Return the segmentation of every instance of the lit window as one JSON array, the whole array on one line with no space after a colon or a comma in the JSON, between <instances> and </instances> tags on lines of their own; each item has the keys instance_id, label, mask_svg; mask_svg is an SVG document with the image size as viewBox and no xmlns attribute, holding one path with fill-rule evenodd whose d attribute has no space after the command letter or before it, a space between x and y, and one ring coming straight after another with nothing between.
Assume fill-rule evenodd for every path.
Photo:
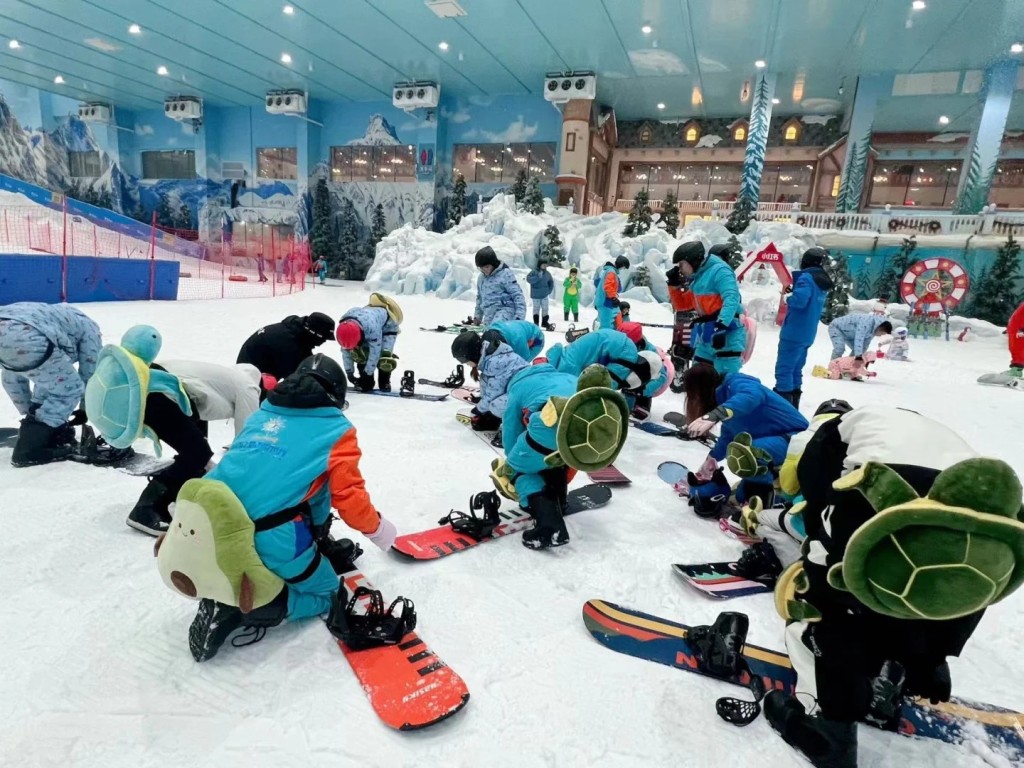
<instances>
[{"instance_id":1,"label":"lit window","mask_svg":"<svg viewBox=\"0 0 1024 768\"><path fill-rule=\"evenodd\" d=\"M841 178L838 174L834 178L832 187L831 192L831 197L835 198L838 197L841 182Z\"/></svg>"},{"instance_id":2,"label":"lit window","mask_svg":"<svg viewBox=\"0 0 1024 768\"><path fill-rule=\"evenodd\" d=\"M688 144L696 144L700 138L701 134L700 126L695 122L691 122L684 127L683 132L684 141Z\"/></svg>"},{"instance_id":3,"label":"lit window","mask_svg":"<svg viewBox=\"0 0 1024 768\"><path fill-rule=\"evenodd\" d=\"M741 125L736 128L734 132L734 141L746 141L746 127Z\"/></svg>"},{"instance_id":4,"label":"lit window","mask_svg":"<svg viewBox=\"0 0 1024 768\"><path fill-rule=\"evenodd\" d=\"M798 138L798 128L794 125L790 125L785 128L784 139L787 141L796 141Z\"/></svg>"}]
</instances>

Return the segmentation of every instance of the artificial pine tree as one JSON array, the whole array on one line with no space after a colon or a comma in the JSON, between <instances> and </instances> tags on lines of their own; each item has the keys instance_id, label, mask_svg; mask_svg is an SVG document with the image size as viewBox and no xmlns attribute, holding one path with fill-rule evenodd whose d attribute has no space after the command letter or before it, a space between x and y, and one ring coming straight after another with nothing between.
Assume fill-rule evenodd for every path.
<instances>
[{"instance_id":1,"label":"artificial pine tree","mask_svg":"<svg viewBox=\"0 0 1024 768\"><path fill-rule=\"evenodd\" d=\"M900 292L900 284L906 272L919 259L914 255L917 245L915 235L904 239L900 249L891 259L887 258L882 270L874 284L873 298L881 298L891 302L899 300Z\"/></svg>"},{"instance_id":2,"label":"artificial pine tree","mask_svg":"<svg viewBox=\"0 0 1024 768\"><path fill-rule=\"evenodd\" d=\"M560 238L560 232L556 226L550 225L544 231L544 241L541 245L540 252L540 256L550 264L556 266L561 266L564 261L563 244Z\"/></svg>"},{"instance_id":3,"label":"artificial pine tree","mask_svg":"<svg viewBox=\"0 0 1024 768\"><path fill-rule=\"evenodd\" d=\"M837 252L832 258L831 265L826 265L825 269L833 283L833 287L827 296L821 319L822 323L828 325L831 321L848 313L849 309L849 295L853 282L849 272L848 259L842 252Z\"/></svg>"},{"instance_id":4,"label":"artificial pine tree","mask_svg":"<svg viewBox=\"0 0 1024 768\"><path fill-rule=\"evenodd\" d=\"M187 230L191 229L191 225L192 215L190 207L186 204L182 203L178 211L175 221L175 228L183 230Z\"/></svg>"},{"instance_id":5,"label":"artificial pine tree","mask_svg":"<svg viewBox=\"0 0 1024 768\"><path fill-rule=\"evenodd\" d=\"M458 224L466 213L466 196L467 186L463 175L459 174L455 181L452 195L449 201L446 225L446 229L450 229Z\"/></svg>"},{"instance_id":6,"label":"artificial pine tree","mask_svg":"<svg viewBox=\"0 0 1024 768\"><path fill-rule=\"evenodd\" d=\"M973 291L974 295L971 305L971 315L977 318L998 325L1005 326L1010 316L1020 303L1021 293L1017 285L1022 278L1020 266L1020 244L1011 235L1005 244L1000 247L990 268L982 273Z\"/></svg>"},{"instance_id":7,"label":"artificial pine tree","mask_svg":"<svg viewBox=\"0 0 1024 768\"><path fill-rule=\"evenodd\" d=\"M369 239L367 244L366 255L372 265L376 255L376 248L379 243L387 234L387 229L384 211L382 203L378 203L373 212Z\"/></svg>"},{"instance_id":8,"label":"artificial pine tree","mask_svg":"<svg viewBox=\"0 0 1024 768\"><path fill-rule=\"evenodd\" d=\"M736 235L732 235L727 243L729 251L727 261L730 267L734 270L738 268L744 259L744 254Z\"/></svg>"},{"instance_id":9,"label":"artificial pine tree","mask_svg":"<svg viewBox=\"0 0 1024 768\"><path fill-rule=\"evenodd\" d=\"M158 205L156 211L156 221L157 225L167 228L173 228L175 224L175 215L170 203L169 199L166 193L162 193L159 198Z\"/></svg>"},{"instance_id":10,"label":"artificial pine tree","mask_svg":"<svg viewBox=\"0 0 1024 768\"><path fill-rule=\"evenodd\" d=\"M346 199L343 204L340 219L336 265L329 263L329 276L347 279L361 279L359 272L360 263L362 259L358 220L352 201Z\"/></svg>"},{"instance_id":11,"label":"artificial pine tree","mask_svg":"<svg viewBox=\"0 0 1024 768\"><path fill-rule=\"evenodd\" d=\"M649 200L649 194L647 190L643 189L638 191L635 197L632 209L628 215L626 226L622 234L627 237L636 237L644 234L650 230L652 223L652 215Z\"/></svg>"},{"instance_id":12,"label":"artificial pine tree","mask_svg":"<svg viewBox=\"0 0 1024 768\"><path fill-rule=\"evenodd\" d=\"M526 197L528 180L527 172L525 168L522 168L517 174L516 179L512 187L512 192L517 203L522 203Z\"/></svg>"},{"instance_id":13,"label":"artificial pine tree","mask_svg":"<svg viewBox=\"0 0 1024 768\"><path fill-rule=\"evenodd\" d=\"M736 203L729 215L725 225L726 229L735 235L742 234L748 227L751 221L754 217L755 207L754 203L747 197L741 197Z\"/></svg>"},{"instance_id":14,"label":"artificial pine tree","mask_svg":"<svg viewBox=\"0 0 1024 768\"><path fill-rule=\"evenodd\" d=\"M854 294L857 299L864 300L872 298L870 289L871 285L870 274L866 263L855 277L853 282L854 288Z\"/></svg>"},{"instance_id":15,"label":"artificial pine tree","mask_svg":"<svg viewBox=\"0 0 1024 768\"><path fill-rule=\"evenodd\" d=\"M633 271L630 278L631 287L650 287L650 277L649 268L644 264L639 264Z\"/></svg>"},{"instance_id":16,"label":"artificial pine tree","mask_svg":"<svg viewBox=\"0 0 1024 768\"><path fill-rule=\"evenodd\" d=\"M531 177L527 185L525 196L523 202L523 208L525 212L539 215L544 212L544 201L539 182L538 177Z\"/></svg>"},{"instance_id":17,"label":"artificial pine tree","mask_svg":"<svg viewBox=\"0 0 1024 768\"><path fill-rule=\"evenodd\" d=\"M337 277L337 261L333 247L330 194L328 186L325 178L320 178L314 187L313 196L312 224L309 237L313 261L322 259L328 263L332 277Z\"/></svg>"},{"instance_id":18,"label":"artificial pine tree","mask_svg":"<svg viewBox=\"0 0 1024 768\"><path fill-rule=\"evenodd\" d=\"M680 220L678 201L674 192L668 191L665 196L663 202L663 209L661 221L667 234L676 238Z\"/></svg>"},{"instance_id":19,"label":"artificial pine tree","mask_svg":"<svg viewBox=\"0 0 1024 768\"><path fill-rule=\"evenodd\" d=\"M132 218L140 222L149 223L150 218L146 213L140 201L135 206L131 213L131 218Z\"/></svg>"}]
</instances>

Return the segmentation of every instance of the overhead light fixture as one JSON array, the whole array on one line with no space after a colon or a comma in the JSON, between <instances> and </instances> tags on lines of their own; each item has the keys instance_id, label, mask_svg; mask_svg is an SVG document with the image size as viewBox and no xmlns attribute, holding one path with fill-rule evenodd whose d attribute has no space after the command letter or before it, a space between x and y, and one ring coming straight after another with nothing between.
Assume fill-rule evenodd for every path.
<instances>
[{"instance_id":1,"label":"overhead light fixture","mask_svg":"<svg viewBox=\"0 0 1024 768\"><path fill-rule=\"evenodd\" d=\"M439 42L438 47L441 51L445 51L449 50L449 45L446 41L443 41Z\"/></svg>"},{"instance_id":2,"label":"overhead light fixture","mask_svg":"<svg viewBox=\"0 0 1024 768\"><path fill-rule=\"evenodd\" d=\"M1018 42L1011 44L1010 49L1011 53L1018 54L1024 52L1024 44Z\"/></svg>"},{"instance_id":3,"label":"overhead light fixture","mask_svg":"<svg viewBox=\"0 0 1024 768\"><path fill-rule=\"evenodd\" d=\"M292 63L292 58L289 53L285 52L280 55L280 61L284 64L288 64Z\"/></svg>"},{"instance_id":4,"label":"overhead light fixture","mask_svg":"<svg viewBox=\"0 0 1024 768\"><path fill-rule=\"evenodd\" d=\"M658 110L664 110L666 107L665 103L660 102L656 105Z\"/></svg>"},{"instance_id":5,"label":"overhead light fixture","mask_svg":"<svg viewBox=\"0 0 1024 768\"><path fill-rule=\"evenodd\" d=\"M776 98L773 98L772 100L772 104L775 105L781 104L780 103L780 99Z\"/></svg>"},{"instance_id":6,"label":"overhead light fixture","mask_svg":"<svg viewBox=\"0 0 1024 768\"><path fill-rule=\"evenodd\" d=\"M15 39L13 39L9 41L8 46L10 49L18 49L21 47L19 42Z\"/></svg>"},{"instance_id":7,"label":"overhead light fixture","mask_svg":"<svg viewBox=\"0 0 1024 768\"><path fill-rule=\"evenodd\" d=\"M294 7L290 5L283 5L282 12L287 15L294 15L295 11Z\"/></svg>"},{"instance_id":8,"label":"overhead light fixture","mask_svg":"<svg viewBox=\"0 0 1024 768\"><path fill-rule=\"evenodd\" d=\"M156 70L158 75L163 76L168 76L168 70L166 66L160 65Z\"/></svg>"},{"instance_id":9,"label":"overhead light fixture","mask_svg":"<svg viewBox=\"0 0 1024 768\"><path fill-rule=\"evenodd\" d=\"M128 29L129 34L137 35L141 34L141 27L137 24L131 24Z\"/></svg>"},{"instance_id":10,"label":"overhead light fixture","mask_svg":"<svg viewBox=\"0 0 1024 768\"><path fill-rule=\"evenodd\" d=\"M646 35L652 34L653 29L650 24L644 24L641 28L641 32Z\"/></svg>"},{"instance_id":11,"label":"overhead light fixture","mask_svg":"<svg viewBox=\"0 0 1024 768\"><path fill-rule=\"evenodd\" d=\"M912 9L915 11L920 11L926 9L927 5L925 0L913 0L912 5Z\"/></svg>"},{"instance_id":12,"label":"overhead light fixture","mask_svg":"<svg viewBox=\"0 0 1024 768\"><path fill-rule=\"evenodd\" d=\"M65 82L64 78L60 75L56 75L53 82L56 84L64 84Z\"/></svg>"},{"instance_id":13,"label":"overhead light fixture","mask_svg":"<svg viewBox=\"0 0 1024 768\"><path fill-rule=\"evenodd\" d=\"M938 122L942 125L946 125L950 122L950 118L947 116L943 115L939 117Z\"/></svg>"},{"instance_id":14,"label":"overhead light fixture","mask_svg":"<svg viewBox=\"0 0 1024 768\"><path fill-rule=\"evenodd\" d=\"M762 69L766 67L766 61L764 60L759 60L755 61L755 67L759 69Z\"/></svg>"}]
</instances>

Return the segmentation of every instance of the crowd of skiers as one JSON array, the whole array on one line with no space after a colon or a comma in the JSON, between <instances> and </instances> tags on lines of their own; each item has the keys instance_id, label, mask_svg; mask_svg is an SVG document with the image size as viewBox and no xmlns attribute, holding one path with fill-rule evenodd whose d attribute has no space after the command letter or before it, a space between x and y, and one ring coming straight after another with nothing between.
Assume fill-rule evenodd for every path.
<instances>
[{"instance_id":1,"label":"crowd of skiers","mask_svg":"<svg viewBox=\"0 0 1024 768\"><path fill-rule=\"evenodd\" d=\"M825 250L810 247L784 296L788 308L779 338L774 389L739 371L752 350L737 279L724 259L726 247L687 242L675 249L666 279L676 320L668 353L651 344L621 298L628 259L621 256L601 266L594 278L596 328L570 342L545 346L554 281L542 260L527 278L534 317L512 270L487 246L475 254L479 275L473 323L453 340L451 354L480 383L471 428L498 432L505 455L491 464L490 479L499 493L519 504L535 521L522 543L537 550L569 542L564 516L568 486L576 472L608 467L624 446L629 420L647 418L653 398L671 388L685 395L686 434L695 439L720 431L707 459L682 488L698 517L728 517L763 539L739 560L737 574L777 582L776 603L785 615L787 644L803 690L813 690L820 712L811 713L793 696L776 690L764 700L771 725L818 766L856 766L856 721L891 714L899 699L879 700L880 680L897 692L948 701L951 687L946 657L960 653L988 605L1010 593L1022 580L1015 577L988 591L938 579L915 585L914 604L890 598L913 577L862 543L868 530L877 542L899 539L907 557L925 552L931 568L953 567L962 560L948 532L968 532L986 541L986 560L970 564L986 574L1011 567L1024 539L1020 481L1005 463L982 457L946 426L911 411L830 400L818 406L810 422L800 411L803 372L830 288ZM374 506L359 469L360 451L355 428L343 413L348 390L390 392L403 313L396 300L375 292L366 305L345 311L337 322L320 312L262 327L243 343L234 366L159 359L161 334L147 324L129 328L118 344L102 345L98 325L74 307L24 303L0 307L0 360L4 387L23 419L11 459L16 467L48 463L78 454L74 426L88 422L100 432L88 460L115 464L144 436L173 447L175 460L152 475L126 520L132 528L157 536L161 572L170 587L201 602L188 634L194 659L206 661L239 629L258 637L267 626L330 612L329 627L341 639L369 644L401 639L402 619L352 627L343 574L360 552L357 544L330 536L331 510L385 552L398 531ZM884 316L853 314L828 325L835 376L862 378L874 356L871 341L894 333ZM218 463L207 438L208 421L233 419L236 438ZM1024 368L1024 306L1010 323L1011 378ZM575 267L563 282L563 317L578 320L581 281ZM203 565L181 553L197 529L211 532ZM333 340L340 345L343 364L315 350ZM906 358L905 336L895 335L888 354ZM972 483L984 483L986 499L968 492Z\"/></svg>"}]
</instances>

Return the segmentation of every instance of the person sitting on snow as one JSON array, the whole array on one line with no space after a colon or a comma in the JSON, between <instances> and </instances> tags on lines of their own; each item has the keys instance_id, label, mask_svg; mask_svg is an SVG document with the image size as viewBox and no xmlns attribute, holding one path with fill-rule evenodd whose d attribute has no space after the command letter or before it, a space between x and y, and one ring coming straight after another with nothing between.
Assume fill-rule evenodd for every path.
<instances>
[{"instance_id":1,"label":"person sitting on snow","mask_svg":"<svg viewBox=\"0 0 1024 768\"><path fill-rule=\"evenodd\" d=\"M865 352L859 359L852 356L846 356L831 360L829 366L822 372L822 366L815 366L815 373L821 377L836 380L846 380L863 381L870 377L877 376L875 372L868 370L868 366L872 365L877 360L876 352Z\"/></svg>"},{"instance_id":2,"label":"person sitting on snow","mask_svg":"<svg viewBox=\"0 0 1024 768\"><path fill-rule=\"evenodd\" d=\"M505 419L502 424L502 441L507 458L492 461L491 479L499 493L518 504L535 519L535 526L523 533L522 542L527 548L538 549L561 546L570 541L564 518L568 484L577 471L593 472L608 466L615 460L625 442L628 425L628 412L623 396L610 388L611 378L602 366L592 366L580 375L560 372L546 362L522 368L509 382L506 394L508 410L518 417Z\"/></svg>"},{"instance_id":3,"label":"person sitting on snow","mask_svg":"<svg viewBox=\"0 0 1024 768\"><path fill-rule=\"evenodd\" d=\"M402 310L392 298L379 293L372 293L367 306L350 309L341 317L336 330L336 338L343 351L344 368L351 384L363 392L371 392L374 388L374 371L377 371L378 388L383 392L391 392L391 376L397 365L398 356L393 353L403 316ZM358 363L358 377L355 371Z\"/></svg>"},{"instance_id":4,"label":"person sitting on snow","mask_svg":"<svg viewBox=\"0 0 1024 768\"><path fill-rule=\"evenodd\" d=\"M281 322L268 325L259 329L244 342L236 359L236 364L249 364L254 366L263 374L268 375L270 384L291 374L301 362L312 354L314 349L335 336L335 322L325 313L315 312L307 316L288 316ZM264 398L267 390L264 386L261 391Z\"/></svg>"},{"instance_id":5,"label":"person sitting on snow","mask_svg":"<svg viewBox=\"0 0 1024 768\"><path fill-rule=\"evenodd\" d=\"M477 282L477 295L473 318L473 324L487 326L502 320L523 320L526 316L526 304L522 289L516 279L514 272L505 264L500 261L491 246L485 246L476 253L475 262L481 274Z\"/></svg>"},{"instance_id":6,"label":"person sitting on snow","mask_svg":"<svg viewBox=\"0 0 1024 768\"><path fill-rule=\"evenodd\" d=\"M622 272L629 269L630 265L629 259L624 256L618 256L614 262L608 261L599 269L594 279L595 291L594 304L598 314L597 328L611 330L616 329L621 321L620 302L619 294L622 290Z\"/></svg>"},{"instance_id":7,"label":"person sitting on snow","mask_svg":"<svg viewBox=\"0 0 1024 768\"><path fill-rule=\"evenodd\" d=\"M360 549L348 541L329 537L332 506L350 527L360 532L383 551L389 550L396 536L396 527L375 509L359 469L361 455L355 429L342 412L346 391L346 376L339 363L320 353L305 360L270 392L259 410L249 419L225 456L204 478L186 483L178 496L172 529L158 541L158 565L166 583L178 592L202 599L189 631L189 648L198 663L211 659L238 628L257 628L255 640L263 636L259 629L332 612L328 627L345 642L347 592L339 574L349 570ZM209 548L208 561L197 560L197 547Z\"/></svg>"},{"instance_id":8,"label":"person sitting on snow","mask_svg":"<svg viewBox=\"0 0 1024 768\"><path fill-rule=\"evenodd\" d=\"M886 359L898 361L909 361L909 353L908 330L906 327L901 327L894 330L891 340L885 342L881 342L879 346L886 346L885 357Z\"/></svg>"},{"instance_id":9,"label":"person sitting on snow","mask_svg":"<svg viewBox=\"0 0 1024 768\"><path fill-rule=\"evenodd\" d=\"M540 352L543 342L543 333L538 327L525 321L507 321L496 324L482 334L471 331L462 332L453 342L451 348L452 356L461 364L470 366L472 377L480 383L479 399L472 410L471 428L477 431L494 431L500 428L506 408L508 381ZM539 344L533 333L540 336Z\"/></svg>"},{"instance_id":10,"label":"person sitting on snow","mask_svg":"<svg viewBox=\"0 0 1024 768\"><path fill-rule=\"evenodd\" d=\"M892 323L883 316L863 313L855 313L836 318L828 325L828 332L833 346L831 360L843 357L849 347L857 365L852 372L855 378L864 367L864 355L867 351L873 338L891 334L893 330Z\"/></svg>"},{"instance_id":11,"label":"person sitting on snow","mask_svg":"<svg viewBox=\"0 0 1024 768\"><path fill-rule=\"evenodd\" d=\"M533 322L545 330L554 330L554 326L549 323L549 298L554 290L554 282L552 276L547 268L547 261L541 257L537 262L537 267L529 272L526 279L530 287L530 296L533 307Z\"/></svg>"}]
</instances>

